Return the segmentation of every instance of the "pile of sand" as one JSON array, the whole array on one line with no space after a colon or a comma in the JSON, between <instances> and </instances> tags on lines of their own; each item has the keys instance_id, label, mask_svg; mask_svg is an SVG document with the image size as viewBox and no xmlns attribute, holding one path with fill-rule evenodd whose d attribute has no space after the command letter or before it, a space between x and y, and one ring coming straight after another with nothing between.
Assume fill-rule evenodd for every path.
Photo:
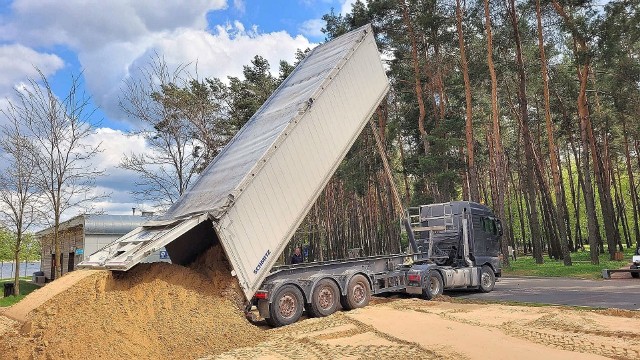
<instances>
[{"instance_id":1,"label":"pile of sand","mask_svg":"<svg viewBox=\"0 0 640 360\"><path fill-rule=\"evenodd\" d=\"M202 256L190 268L165 263L141 264L126 273L97 272L85 278L29 313L27 322L18 330L3 334L0 341L1 358L32 359L66 358L75 359L98 358L102 359L145 358L172 359L188 359L217 354L240 347L251 345L266 338L265 332L249 323L238 305L243 301L236 278L231 277L224 257L215 246Z\"/></svg>"}]
</instances>

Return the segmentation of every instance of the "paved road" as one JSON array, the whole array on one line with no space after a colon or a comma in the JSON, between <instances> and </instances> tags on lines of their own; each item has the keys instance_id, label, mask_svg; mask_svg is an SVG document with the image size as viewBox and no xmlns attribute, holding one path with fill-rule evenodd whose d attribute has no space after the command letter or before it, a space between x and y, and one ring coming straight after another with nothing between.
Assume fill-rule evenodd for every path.
<instances>
[{"instance_id":1,"label":"paved road","mask_svg":"<svg viewBox=\"0 0 640 360\"><path fill-rule=\"evenodd\" d=\"M585 280L562 278L545 278L519 277L517 278L500 278L495 287L494 291L486 294L466 291L446 291L445 295L457 297L495 301L511 301L563 305L584 306L606 308L616 308L634 310L640 310L640 279Z\"/></svg>"}]
</instances>

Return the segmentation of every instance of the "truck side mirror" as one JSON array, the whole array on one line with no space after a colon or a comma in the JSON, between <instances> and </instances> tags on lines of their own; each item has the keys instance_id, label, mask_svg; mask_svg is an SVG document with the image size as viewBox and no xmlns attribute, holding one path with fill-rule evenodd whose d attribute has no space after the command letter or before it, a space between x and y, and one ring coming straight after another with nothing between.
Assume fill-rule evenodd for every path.
<instances>
[{"instance_id":1,"label":"truck side mirror","mask_svg":"<svg viewBox=\"0 0 640 360\"><path fill-rule=\"evenodd\" d=\"M497 234L500 236L504 235L503 234L503 229L501 221L499 219L495 219L496 223Z\"/></svg>"}]
</instances>

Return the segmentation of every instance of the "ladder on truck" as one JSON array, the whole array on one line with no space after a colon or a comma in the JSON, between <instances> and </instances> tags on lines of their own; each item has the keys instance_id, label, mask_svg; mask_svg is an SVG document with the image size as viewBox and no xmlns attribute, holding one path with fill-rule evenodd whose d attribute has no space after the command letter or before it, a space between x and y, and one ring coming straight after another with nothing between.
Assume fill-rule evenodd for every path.
<instances>
[{"instance_id":1,"label":"ladder on truck","mask_svg":"<svg viewBox=\"0 0 640 360\"><path fill-rule=\"evenodd\" d=\"M427 257L437 263L441 263L445 261L449 258L449 254L447 250L439 248L438 244L441 240L434 237L435 234L451 231L458 233L459 229L455 225L452 206L449 202L444 204L437 204L442 206L442 211L437 211L438 215L434 215L434 209L437 209L432 205L426 205L415 207L410 207L407 212L407 218L409 219L411 227L414 233L420 235L426 233L429 235L416 236L419 240L423 240L428 245L426 249L419 249L427 252ZM423 215L423 208L428 213ZM424 226L425 222L428 226ZM437 223L432 225L431 223Z\"/></svg>"}]
</instances>

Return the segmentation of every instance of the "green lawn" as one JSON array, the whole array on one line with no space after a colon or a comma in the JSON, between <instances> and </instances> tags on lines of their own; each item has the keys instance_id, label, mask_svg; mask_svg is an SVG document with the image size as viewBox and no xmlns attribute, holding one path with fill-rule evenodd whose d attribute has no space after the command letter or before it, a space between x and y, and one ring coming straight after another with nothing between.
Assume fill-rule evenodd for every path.
<instances>
[{"instance_id":1,"label":"green lawn","mask_svg":"<svg viewBox=\"0 0 640 360\"><path fill-rule=\"evenodd\" d=\"M510 261L510 267L503 267L503 275L510 276L527 276L550 277L568 277L590 279L602 279L602 269L612 269L627 268L631 260L634 249L624 249L624 261L610 261L608 252L599 256L600 265L591 265L588 248L587 250L570 254L574 265L570 266L564 266L563 261L556 261L551 259L545 254L543 264L536 264L532 256L519 256L516 261Z\"/></svg>"},{"instance_id":2,"label":"green lawn","mask_svg":"<svg viewBox=\"0 0 640 360\"><path fill-rule=\"evenodd\" d=\"M39 288L39 286L34 284L29 281L25 280L20 280L20 295L18 296L0 297L0 307L5 307L10 306L16 303L26 296L26 295ZM9 279L0 280L0 291L3 291L4 287L4 283L13 282L13 280Z\"/></svg>"}]
</instances>

